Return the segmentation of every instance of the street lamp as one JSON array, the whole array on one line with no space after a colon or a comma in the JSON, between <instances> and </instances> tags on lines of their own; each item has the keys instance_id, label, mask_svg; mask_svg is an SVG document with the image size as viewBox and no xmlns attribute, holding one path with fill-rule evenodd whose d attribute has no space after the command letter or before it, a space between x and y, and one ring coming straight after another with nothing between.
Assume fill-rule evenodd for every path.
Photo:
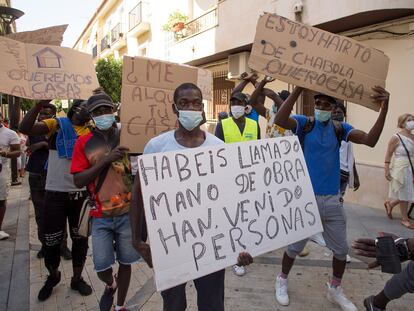
<instances>
[{"instance_id":1,"label":"street lamp","mask_svg":"<svg viewBox=\"0 0 414 311\"><path fill-rule=\"evenodd\" d=\"M2 35L11 34L12 30L11 26L14 21L24 15L24 12L17 9L6 6L0 6L0 21L2 28ZM12 130L17 130L19 124L20 118L20 98L8 95L9 119L10 119L9 126ZM17 159L11 159L11 185L16 185L20 184L18 179L17 168Z\"/></svg>"}]
</instances>

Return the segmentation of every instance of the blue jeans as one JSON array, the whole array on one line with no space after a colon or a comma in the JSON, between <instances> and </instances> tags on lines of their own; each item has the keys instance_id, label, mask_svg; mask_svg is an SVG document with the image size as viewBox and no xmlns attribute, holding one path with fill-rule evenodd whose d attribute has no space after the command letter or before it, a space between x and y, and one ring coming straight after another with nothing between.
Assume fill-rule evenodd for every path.
<instances>
[{"instance_id":1,"label":"blue jeans","mask_svg":"<svg viewBox=\"0 0 414 311\"><path fill-rule=\"evenodd\" d=\"M101 218L92 218L92 240L93 260L95 269L98 273L104 271L110 268L115 262L115 258L120 264L129 265L139 260L140 256L139 255L132 245L132 235L129 214L127 213L120 216Z\"/></svg>"}]
</instances>

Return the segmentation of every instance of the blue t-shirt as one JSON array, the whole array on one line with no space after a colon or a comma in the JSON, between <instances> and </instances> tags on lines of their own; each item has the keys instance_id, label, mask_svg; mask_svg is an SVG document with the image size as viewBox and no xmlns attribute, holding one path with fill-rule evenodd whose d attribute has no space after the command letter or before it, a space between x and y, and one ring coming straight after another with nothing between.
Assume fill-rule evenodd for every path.
<instances>
[{"instance_id":1,"label":"blue t-shirt","mask_svg":"<svg viewBox=\"0 0 414 311\"><path fill-rule=\"evenodd\" d=\"M304 140L304 155L315 195L335 195L339 193L340 179L340 164L339 153L340 145L336 136L334 127L331 120L326 124L316 120L314 126L311 132L307 133ZM303 129L307 121L307 117L303 115L294 115L293 117L297 122L296 135L300 138L303 134ZM354 127L342 121L343 133L342 140L347 141L349 134Z\"/></svg>"},{"instance_id":2,"label":"blue t-shirt","mask_svg":"<svg viewBox=\"0 0 414 311\"><path fill-rule=\"evenodd\" d=\"M245 115L246 117L251 119L257 122L259 122L259 115L255 109L253 108L250 113Z\"/></svg>"}]
</instances>

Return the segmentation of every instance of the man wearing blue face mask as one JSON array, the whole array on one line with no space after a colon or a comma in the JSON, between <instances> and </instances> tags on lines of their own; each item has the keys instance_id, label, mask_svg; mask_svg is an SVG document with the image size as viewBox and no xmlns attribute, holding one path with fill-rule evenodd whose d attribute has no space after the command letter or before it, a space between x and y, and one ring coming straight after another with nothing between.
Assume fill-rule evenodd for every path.
<instances>
[{"instance_id":1,"label":"man wearing blue face mask","mask_svg":"<svg viewBox=\"0 0 414 311\"><path fill-rule=\"evenodd\" d=\"M116 107L109 96L101 91L99 91L88 99L86 106L96 127L89 134L79 138L74 147L71 171L75 185L80 188L86 186L94 202L94 207L90 210L94 267L100 280L105 283L105 288L99 303L101 310L112 310L115 292L117 291L117 301L115 310L125 310L125 301L129 286L131 274L131 264L139 260L139 256L132 244L132 235L129 217L129 211L131 198L132 178L130 162L127 154L128 148L119 145L120 133L116 124L115 115ZM119 266L118 271L115 276L111 267L117 259Z\"/></svg>"},{"instance_id":2,"label":"man wearing blue face mask","mask_svg":"<svg viewBox=\"0 0 414 311\"><path fill-rule=\"evenodd\" d=\"M223 142L211 134L200 129L200 127L205 121L201 91L195 84L189 83L184 83L176 88L173 98L174 102L172 106L174 112L178 117L179 125L178 129L163 133L151 139L144 148L144 154L149 154L163 152L172 151L223 144ZM218 271L194 280L195 287L197 291L197 304L198 310L203 311L211 310L218 311L224 311L224 287L225 269ZM142 225L144 222L144 210L138 173L133 188L133 199L130 213L133 235L133 245L152 269L152 262L150 246L142 238ZM163 311L184 311L187 309L186 292L186 283L185 283L160 292L163 299ZM237 263L241 266L250 264L253 260L250 254L244 252L239 254Z\"/></svg>"},{"instance_id":3,"label":"man wearing blue face mask","mask_svg":"<svg viewBox=\"0 0 414 311\"><path fill-rule=\"evenodd\" d=\"M346 231L346 219L340 192L340 168L339 151L342 140L374 147L378 141L383 128L388 108L389 93L381 87L377 86L373 88L374 93L371 97L374 103L381 105L380 113L376 122L368 133L355 129L350 125L344 122L332 121L332 112L335 108L336 100L330 96L323 94L314 95L315 105L314 118L310 118L303 115L290 116L294 104L303 89L297 87L282 105L275 118L275 123L281 127L293 130L301 142L310 177L315 194L324 230L322 234L327 246L333 253L333 274L331 280L327 285L327 299L336 304L345 311L357 311L356 307L345 295L340 285L346 266L346 256L349 250ZM275 286L277 302L284 306L289 304L288 287L288 275L294 263L295 258L302 250L306 244L306 239L288 246L282 261L282 272L277 276Z\"/></svg>"}]
</instances>

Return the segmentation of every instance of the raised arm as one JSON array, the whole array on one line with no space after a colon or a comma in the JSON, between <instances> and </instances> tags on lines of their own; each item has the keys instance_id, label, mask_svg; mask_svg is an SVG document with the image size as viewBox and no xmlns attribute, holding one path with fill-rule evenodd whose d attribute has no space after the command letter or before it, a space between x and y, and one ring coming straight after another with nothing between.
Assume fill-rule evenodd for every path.
<instances>
[{"instance_id":1,"label":"raised arm","mask_svg":"<svg viewBox=\"0 0 414 311\"><path fill-rule=\"evenodd\" d=\"M301 93L303 89L302 87L295 87L295 88L286 100L281 106L275 117L275 119L274 123L279 126L285 129L295 130L297 124L295 119L291 118L290 115L292 111L294 105L298 97Z\"/></svg>"},{"instance_id":2,"label":"raised arm","mask_svg":"<svg viewBox=\"0 0 414 311\"><path fill-rule=\"evenodd\" d=\"M150 246L142 240L141 236L143 225L145 221L145 217L143 203L139 173L139 170L135 177L134 183L132 191L132 199L129 213L131 225L132 237L132 242L133 246L143 258L152 269L152 260Z\"/></svg>"},{"instance_id":3,"label":"raised arm","mask_svg":"<svg viewBox=\"0 0 414 311\"><path fill-rule=\"evenodd\" d=\"M389 98L390 94L383 88L379 86L372 87L375 94L371 95L373 103L380 103L381 105L380 113L374 125L368 133L361 130L356 129L351 131L347 140L359 144L363 144L374 148L378 141L383 129L386 117L388 110Z\"/></svg>"},{"instance_id":4,"label":"raised arm","mask_svg":"<svg viewBox=\"0 0 414 311\"><path fill-rule=\"evenodd\" d=\"M253 81L257 80L258 76L255 73L249 74L247 72L243 72L245 73L242 73L240 77L241 77L242 81L234 88L231 94L232 97L235 93L242 92L249 82L255 83Z\"/></svg>"},{"instance_id":5,"label":"raised arm","mask_svg":"<svg viewBox=\"0 0 414 311\"><path fill-rule=\"evenodd\" d=\"M49 130L48 126L43 122L36 122L37 117L39 113L43 107L43 105L47 104L51 101L49 100L43 100L38 102L35 106L28 111L21 122L19 126L19 131L27 135L37 136L44 135L48 134Z\"/></svg>"}]
</instances>

